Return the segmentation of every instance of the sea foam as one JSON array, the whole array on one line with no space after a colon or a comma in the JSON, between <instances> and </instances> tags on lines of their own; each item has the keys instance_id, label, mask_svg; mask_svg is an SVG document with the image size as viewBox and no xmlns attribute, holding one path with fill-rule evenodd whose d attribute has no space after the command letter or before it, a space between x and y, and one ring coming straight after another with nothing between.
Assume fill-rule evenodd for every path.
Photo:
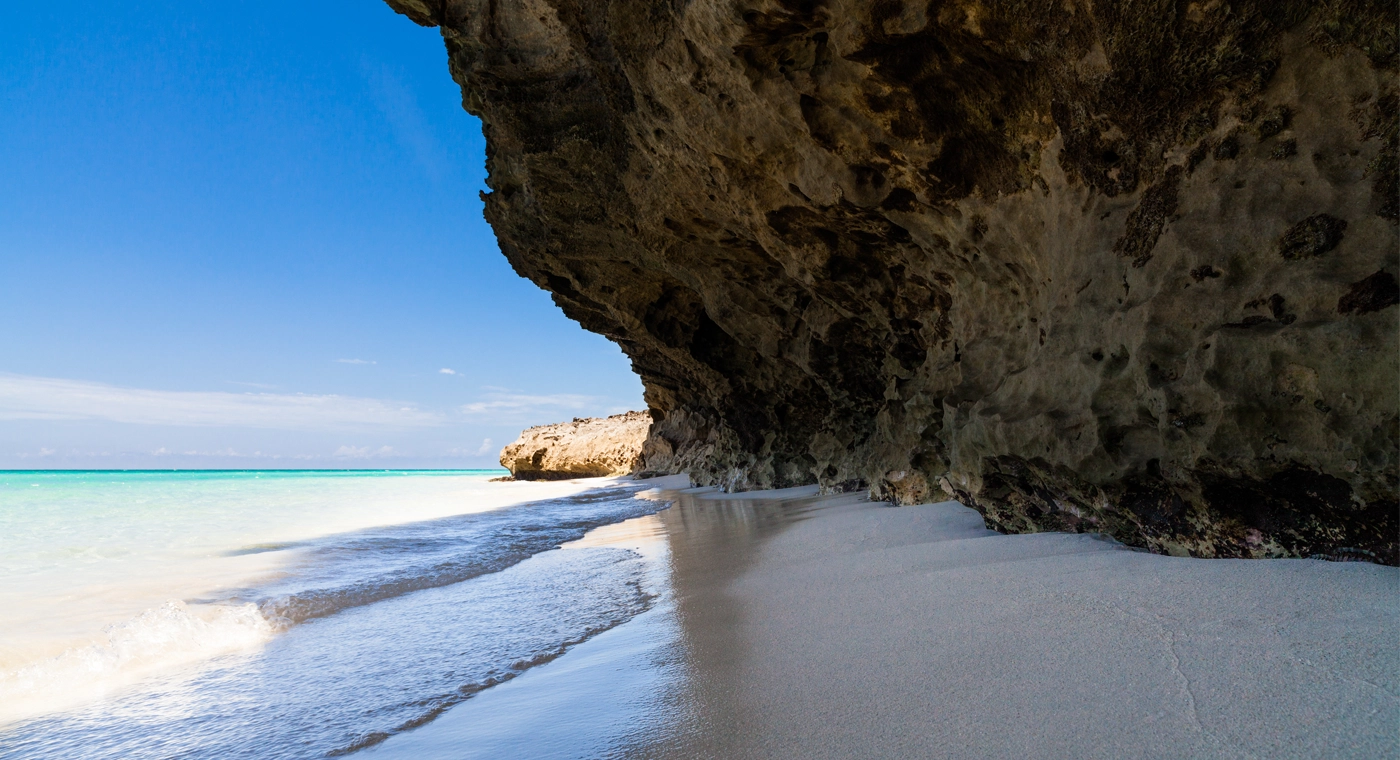
<instances>
[{"instance_id":1,"label":"sea foam","mask_svg":"<svg viewBox=\"0 0 1400 760\"><path fill-rule=\"evenodd\" d=\"M572 496L599 482L489 483L492 473L328 472L0 472L0 653L0 726L105 696L144 678L231 652L255 647L305 619L498 570L544 547L473 546L454 535L448 545L398 540L391 526L495 511L521 502ZM375 542L376 530L393 537L387 546ZM421 562L424 550L440 554L433 562Z\"/></svg>"},{"instance_id":2,"label":"sea foam","mask_svg":"<svg viewBox=\"0 0 1400 760\"><path fill-rule=\"evenodd\" d=\"M98 641L70 649L53 658L31 663L0 675L0 724L62 709L105 696L152 674L263 644L274 634L274 627L252 603L233 606L217 605L190 605L173 600L124 622L108 626Z\"/></svg>"}]
</instances>

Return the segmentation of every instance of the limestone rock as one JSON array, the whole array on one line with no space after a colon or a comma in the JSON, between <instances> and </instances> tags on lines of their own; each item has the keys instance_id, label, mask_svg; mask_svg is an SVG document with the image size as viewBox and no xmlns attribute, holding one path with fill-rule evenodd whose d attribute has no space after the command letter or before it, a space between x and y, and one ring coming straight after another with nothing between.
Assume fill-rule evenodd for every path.
<instances>
[{"instance_id":1,"label":"limestone rock","mask_svg":"<svg viewBox=\"0 0 1400 760\"><path fill-rule=\"evenodd\" d=\"M805 0L389 0L419 23L439 24L466 109L481 117L488 146L486 212L514 269L548 291L569 317L617 342L632 359L654 418L645 466L733 489L817 483L909 504L951 492L1003 531L1098 531L1159 552L1226 557L1334 555L1397 563L1398 399L1396 277L1400 272L1396 5L1388 0L1180 2Z\"/></svg>"},{"instance_id":2,"label":"limestone rock","mask_svg":"<svg viewBox=\"0 0 1400 760\"><path fill-rule=\"evenodd\" d=\"M652 420L648 413L635 411L603 418L576 418L570 422L532 427L522 432L518 439L504 448L500 456L500 464L509 469L515 478L523 480L552 480L582 477L617 476L632 474L639 468L643 446Z\"/></svg>"}]
</instances>

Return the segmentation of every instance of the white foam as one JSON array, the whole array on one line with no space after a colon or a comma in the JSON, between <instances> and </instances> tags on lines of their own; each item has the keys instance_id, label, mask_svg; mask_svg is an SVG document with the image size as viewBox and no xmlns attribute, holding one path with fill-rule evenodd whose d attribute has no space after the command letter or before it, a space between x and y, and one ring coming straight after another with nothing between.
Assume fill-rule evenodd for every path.
<instances>
[{"instance_id":1,"label":"white foam","mask_svg":"<svg viewBox=\"0 0 1400 760\"><path fill-rule=\"evenodd\" d=\"M0 703L0 724L76 705L153 674L263 642L274 630L253 608L184 604L165 600L215 598L225 589L256 585L283 572L300 557L298 548L248 553L248 548L279 547L329 534L491 510L525 502L564 497L612 483L617 479L494 483L479 475L366 477L340 477L333 474L264 478L173 475L168 478L115 473L72 477L16 475L0 481L0 531ZM25 478L42 479L43 487L32 486Z\"/></svg>"},{"instance_id":2,"label":"white foam","mask_svg":"<svg viewBox=\"0 0 1400 760\"><path fill-rule=\"evenodd\" d=\"M109 626L97 641L69 649L58 656L0 673L0 724L61 710L104 696L151 675L214 657L259 646L273 636L274 629L253 604L234 606L210 605L191 606L179 601L171 601L122 623Z\"/></svg>"}]
</instances>

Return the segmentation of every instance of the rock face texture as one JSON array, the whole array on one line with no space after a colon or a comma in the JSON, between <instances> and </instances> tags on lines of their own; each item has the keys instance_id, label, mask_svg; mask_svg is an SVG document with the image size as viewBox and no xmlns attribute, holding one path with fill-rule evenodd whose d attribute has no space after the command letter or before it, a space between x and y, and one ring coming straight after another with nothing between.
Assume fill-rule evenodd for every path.
<instances>
[{"instance_id":1,"label":"rock face texture","mask_svg":"<svg viewBox=\"0 0 1400 760\"><path fill-rule=\"evenodd\" d=\"M504 448L500 456L500 464L509 469L515 478L523 480L552 480L573 478L628 475L638 471L642 462L642 452L652 420L647 412L629 412L604 418L577 418L570 422L533 427L523 431L518 439Z\"/></svg>"},{"instance_id":2,"label":"rock face texture","mask_svg":"<svg viewBox=\"0 0 1400 760\"><path fill-rule=\"evenodd\" d=\"M912 504L951 492L1002 531L1100 531L1154 551L1215 557L1326 556L1397 562L1398 357L1397 6L1388 0L1128 0L1090 4L1081 0L511 0L387 0L418 23L440 26L466 109L481 118L488 144L486 214L515 270L549 291L568 316L619 343L643 380L653 420L645 466L736 489L812 483Z\"/></svg>"}]
</instances>

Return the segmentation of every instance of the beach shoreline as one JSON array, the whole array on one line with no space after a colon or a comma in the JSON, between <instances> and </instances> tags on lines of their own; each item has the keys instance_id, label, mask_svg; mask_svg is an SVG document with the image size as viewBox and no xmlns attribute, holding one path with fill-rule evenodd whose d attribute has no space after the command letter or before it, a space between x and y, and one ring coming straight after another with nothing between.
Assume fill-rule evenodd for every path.
<instances>
[{"instance_id":1,"label":"beach shoreline","mask_svg":"<svg viewBox=\"0 0 1400 760\"><path fill-rule=\"evenodd\" d=\"M570 497L632 482L627 478L581 478L543 482L488 483L490 473L386 471L93 472L8 472L0 490L9 499L0 515L10 583L0 594L8 614L0 626L0 731L26 719L56 714L119 695L155 678L224 656L263 648L290 625L239 595L270 587L310 565L315 546L326 541Z\"/></svg>"},{"instance_id":2,"label":"beach shoreline","mask_svg":"<svg viewBox=\"0 0 1400 760\"><path fill-rule=\"evenodd\" d=\"M405 758L434 747L454 757L490 756L490 746L545 757L1372 757L1396 757L1400 707L1400 570L1376 565L1305 560L1200 560L1148 554L1090 534L1001 535L986 529L979 514L954 502L895 508L854 495L817 496L814 488L732 494L696 489L671 493L678 503L654 516L666 528L666 587L656 608L503 685L459 705L431 724L393 738L372 755ZM552 716L586 715L566 738L547 728ZM517 712L538 699L550 705L549 710Z\"/></svg>"}]
</instances>

